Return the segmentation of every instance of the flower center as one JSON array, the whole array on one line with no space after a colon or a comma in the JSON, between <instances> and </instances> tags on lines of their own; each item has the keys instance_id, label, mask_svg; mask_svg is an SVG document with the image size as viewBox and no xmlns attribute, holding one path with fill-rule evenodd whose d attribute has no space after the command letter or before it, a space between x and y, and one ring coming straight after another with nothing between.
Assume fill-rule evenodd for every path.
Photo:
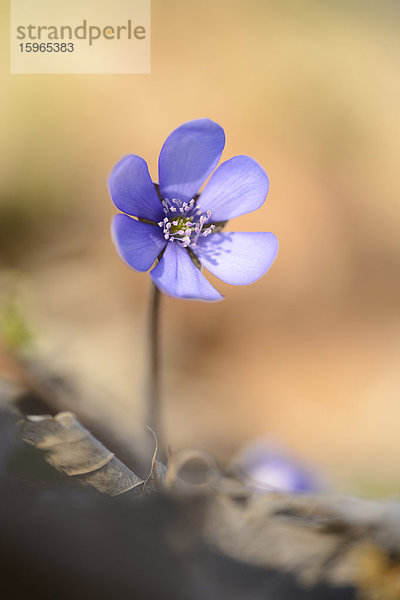
<instances>
[{"instance_id":1,"label":"flower center","mask_svg":"<svg viewBox=\"0 0 400 600\"><path fill-rule=\"evenodd\" d=\"M172 235L177 234L179 235L180 230L184 230L185 231L191 225L193 221L192 218L188 218L180 217L173 221L171 226L169 229L169 234Z\"/></svg>"},{"instance_id":2,"label":"flower center","mask_svg":"<svg viewBox=\"0 0 400 600\"><path fill-rule=\"evenodd\" d=\"M216 226L212 224L207 224L211 217L211 211L207 211L204 215L199 206L193 198L189 203L176 199L163 199L162 204L166 216L158 224L163 230L164 238L171 242L175 241L184 247L195 247L200 236L208 236Z\"/></svg>"}]
</instances>

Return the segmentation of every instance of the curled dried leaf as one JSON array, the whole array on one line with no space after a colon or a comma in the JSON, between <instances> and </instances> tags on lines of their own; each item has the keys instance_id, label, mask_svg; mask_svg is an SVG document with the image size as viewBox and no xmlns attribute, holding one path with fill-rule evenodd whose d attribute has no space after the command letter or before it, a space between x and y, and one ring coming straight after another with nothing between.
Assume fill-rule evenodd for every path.
<instances>
[{"instance_id":1,"label":"curled dried leaf","mask_svg":"<svg viewBox=\"0 0 400 600\"><path fill-rule=\"evenodd\" d=\"M177 487L181 489L193 490L198 491L204 489L217 489L221 478L221 473L215 460L207 451L199 449L183 449L169 455L168 460L168 465L165 483L168 488Z\"/></svg>"},{"instance_id":2,"label":"curled dried leaf","mask_svg":"<svg viewBox=\"0 0 400 600\"><path fill-rule=\"evenodd\" d=\"M30 416L20 424L23 440L46 452L46 460L58 470L63 472L70 476L79 476L82 481L96 488L100 492L113 496L118 495L143 486L143 481L119 460L100 442L93 437L90 432L79 423L74 414L67 412L62 412L54 417L48 416Z\"/></svg>"}]
</instances>

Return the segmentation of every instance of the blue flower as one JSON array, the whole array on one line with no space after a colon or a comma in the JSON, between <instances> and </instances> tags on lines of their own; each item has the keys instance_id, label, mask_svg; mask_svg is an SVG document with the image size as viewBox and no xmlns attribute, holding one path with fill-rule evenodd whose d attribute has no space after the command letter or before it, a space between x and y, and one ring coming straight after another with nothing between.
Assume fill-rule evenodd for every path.
<instances>
[{"instance_id":1,"label":"blue flower","mask_svg":"<svg viewBox=\"0 0 400 600\"><path fill-rule=\"evenodd\" d=\"M246 445L233 460L233 470L251 491L258 493L264 493L274 491L285 493L321 492L324 488L322 481L316 471L305 465L291 456L276 444L267 440L260 439Z\"/></svg>"},{"instance_id":2,"label":"blue flower","mask_svg":"<svg viewBox=\"0 0 400 600\"><path fill-rule=\"evenodd\" d=\"M113 239L122 258L137 271L148 271L158 257L159 261L150 272L153 282L164 292L172 296L213 301L223 298L200 271L202 266L228 284L242 285L254 282L268 270L277 254L278 244L276 237L271 233L258 232L254 233L241 232L229 233L221 231L227 220L253 211L261 207L267 195L269 184L267 175L257 162L246 156L236 156L221 164L211 177L199 197L199 190L218 164L225 144L224 130L210 119L200 119L185 123L172 132L165 141L159 156L159 186L155 185L151 180L146 162L140 156L128 155L115 166L109 178L109 186L112 200L122 213L114 217L112 227Z\"/></svg>"}]
</instances>

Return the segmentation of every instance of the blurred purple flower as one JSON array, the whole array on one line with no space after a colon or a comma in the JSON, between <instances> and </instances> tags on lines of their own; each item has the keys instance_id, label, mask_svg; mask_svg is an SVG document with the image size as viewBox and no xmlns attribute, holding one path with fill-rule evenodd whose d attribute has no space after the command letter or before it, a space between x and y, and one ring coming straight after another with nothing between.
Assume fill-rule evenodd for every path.
<instances>
[{"instance_id":1,"label":"blurred purple flower","mask_svg":"<svg viewBox=\"0 0 400 600\"><path fill-rule=\"evenodd\" d=\"M145 160L135 155L127 155L114 168L108 181L112 200L123 214L115 215L112 226L112 235L120 255L130 266L139 271L147 271L158 257L158 262L150 274L155 284L164 292L172 296L213 301L223 298L201 273L201 266L228 284L243 285L254 282L268 270L277 254L278 242L272 233L220 232L227 220L256 210L264 203L269 187L268 177L256 161L246 156L236 156L221 164L213 174L199 198L199 189L218 164L225 144L224 130L208 118L185 123L172 132L165 141L159 156L159 187L152 183Z\"/></svg>"},{"instance_id":2,"label":"blurred purple flower","mask_svg":"<svg viewBox=\"0 0 400 600\"><path fill-rule=\"evenodd\" d=\"M259 440L246 445L233 460L233 466L234 470L246 486L254 492L263 493L274 491L285 493L296 493L320 491L323 486L317 474L299 461L290 456L283 450L276 445L264 440Z\"/></svg>"}]
</instances>

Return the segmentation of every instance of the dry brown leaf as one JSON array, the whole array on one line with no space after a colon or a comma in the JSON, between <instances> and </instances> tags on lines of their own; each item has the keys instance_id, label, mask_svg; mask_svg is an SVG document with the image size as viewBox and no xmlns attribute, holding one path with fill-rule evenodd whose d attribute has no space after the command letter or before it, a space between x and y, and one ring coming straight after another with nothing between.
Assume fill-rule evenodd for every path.
<instances>
[{"instance_id":1,"label":"dry brown leaf","mask_svg":"<svg viewBox=\"0 0 400 600\"><path fill-rule=\"evenodd\" d=\"M54 417L48 416L30 416L21 423L22 436L25 441L46 452L46 460L58 470L63 472L70 476L80 476L81 480L102 492L111 496L115 496L143 486L143 481L119 460L81 425L73 414L69 412L62 412Z\"/></svg>"}]
</instances>

